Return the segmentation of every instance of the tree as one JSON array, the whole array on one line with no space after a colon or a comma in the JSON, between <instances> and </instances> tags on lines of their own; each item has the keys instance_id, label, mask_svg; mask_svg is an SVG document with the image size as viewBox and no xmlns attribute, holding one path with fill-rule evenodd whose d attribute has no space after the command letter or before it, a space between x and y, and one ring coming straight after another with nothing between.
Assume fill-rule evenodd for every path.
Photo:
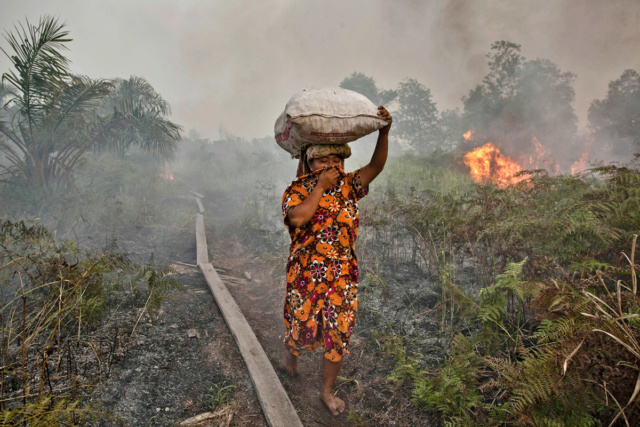
<instances>
[{"instance_id":1,"label":"tree","mask_svg":"<svg viewBox=\"0 0 640 427\"><path fill-rule=\"evenodd\" d=\"M588 117L589 125L593 130L597 141L605 145L612 145L614 154L623 155L629 155L635 148L636 152L640 143L640 74L632 69L626 69L620 78L609 83L607 95L603 100L594 100L589 109Z\"/></svg>"},{"instance_id":2,"label":"tree","mask_svg":"<svg viewBox=\"0 0 640 427\"><path fill-rule=\"evenodd\" d=\"M460 143L461 137L468 129L459 110L456 109L452 110L446 110L441 113L438 122L442 138L442 143L443 149L452 150Z\"/></svg>"},{"instance_id":3,"label":"tree","mask_svg":"<svg viewBox=\"0 0 640 427\"><path fill-rule=\"evenodd\" d=\"M103 130L102 134L103 143L97 147L101 149L108 149L116 151L122 158L132 145L137 145L145 151L151 152L163 158L170 158L176 150L180 135L181 127L166 118L171 112L169 103L142 77L132 76L128 79L117 79L113 80L115 88L112 93L101 101L100 120Z\"/></svg>"},{"instance_id":4,"label":"tree","mask_svg":"<svg viewBox=\"0 0 640 427\"><path fill-rule=\"evenodd\" d=\"M526 159L537 152L533 137L547 148L552 147L556 150L569 150L575 140L577 118L573 108L575 93L573 87L575 75L569 72L563 72L553 63L545 59L527 60L520 54L520 45L504 41L493 43L488 55L490 71L483 79L483 83L472 90L463 98L464 108L464 121L475 130L476 141L481 142L493 141L500 144L508 150L510 155L518 155Z\"/></svg>"},{"instance_id":5,"label":"tree","mask_svg":"<svg viewBox=\"0 0 640 427\"><path fill-rule=\"evenodd\" d=\"M442 142L442 133L438 121L438 112L435 104L431 99L431 91L414 79L407 79L399 84L398 93L398 108L395 119L396 123L395 126L397 134L408 144L411 149L418 153L425 153L434 149Z\"/></svg>"},{"instance_id":6,"label":"tree","mask_svg":"<svg viewBox=\"0 0 640 427\"><path fill-rule=\"evenodd\" d=\"M44 188L58 187L68 183L71 171L94 142L92 136L93 114L98 105L97 101L111 93L113 85L105 80L92 80L86 77L71 75L68 68L68 60L61 52L69 40L68 33L53 17L42 17L37 25L32 25L27 21L25 26L16 27L16 32L4 35L11 49L11 54L2 49L3 53L10 59L15 69L2 75L2 83L6 84L10 93L7 104L3 105L0 117L0 150L5 156L8 164L0 165L0 180L14 182L19 179L28 184L34 184Z\"/></svg>"},{"instance_id":7,"label":"tree","mask_svg":"<svg viewBox=\"0 0 640 427\"><path fill-rule=\"evenodd\" d=\"M492 43L491 52L487 55L490 72L483 79L483 83L477 86L463 99L465 114L465 119L478 135L486 136L489 140L493 138L491 130L493 123L498 120L505 109L505 104L515 95L518 76L521 72L524 59L520 54L520 45L504 41Z\"/></svg>"},{"instance_id":8,"label":"tree","mask_svg":"<svg viewBox=\"0 0 640 427\"><path fill-rule=\"evenodd\" d=\"M348 77L347 77L340 83L340 87L354 91L362 94L371 100L375 105L384 105L386 106L394 100L397 95L397 91L391 90L380 90L377 86L374 79L365 75L365 74L358 72L354 72Z\"/></svg>"},{"instance_id":9,"label":"tree","mask_svg":"<svg viewBox=\"0 0 640 427\"><path fill-rule=\"evenodd\" d=\"M511 42L503 41L499 41L492 44L491 51L487 56L489 60L490 73L483 78L483 82L488 92L500 98L508 98L514 95L517 90L517 86L521 69L525 58L520 54L521 46Z\"/></svg>"},{"instance_id":10,"label":"tree","mask_svg":"<svg viewBox=\"0 0 640 427\"><path fill-rule=\"evenodd\" d=\"M62 24L52 17L44 16L36 26L28 22L5 36L11 51L1 50L10 59L14 69L2 75L2 84L9 93L0 110L0 151L5 157L0 167L0 180L13 183L23 182L30 187L36 186L48 192L69 184L75 167L82 161L87 151L97 147L111 147L123 152L134 142L146 150L165 157L171 155L180 137L180 127L167 120L165 115L169 113L169 106L144 79L133 77L128 80L116 80L115 84L106 80L93 80L86 77L72 75L68 67L69 61L62 53L70 39Z\"/></svg>"}]
</instances>

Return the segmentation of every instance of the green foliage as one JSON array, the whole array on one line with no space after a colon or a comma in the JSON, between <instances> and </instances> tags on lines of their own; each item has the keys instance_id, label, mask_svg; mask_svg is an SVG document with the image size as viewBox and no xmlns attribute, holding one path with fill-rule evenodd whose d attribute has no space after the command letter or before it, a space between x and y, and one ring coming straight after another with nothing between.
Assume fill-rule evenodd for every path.
<instances>
[{"instance_id":1,"label":"green foliage","mask_svg":"<svg viewBox=\"0 0 640 427\"><path fill-rule=\"evenodd\" d=\"M43 17L37 26L28 22L6 37L12 51L3 51L15 69L3 74L2 81L7 83L11 96L0 112L0 149L10 164L0 166L0 178L5 181L22 183L48 189L56 189L69 184L72 171L82 159L84 153L92 147L97 137L92 121L98 100L108 95L112 89L112 84L104 80L92 80L86 77L72 76L68 68L68 59L60 52L70 40L64 26L51 17Z\"/></svg>"},{"instance_id":2,"label":"green foliage","mask_svg":"<svg viewBox=\"0 0 640 427\"><path fill-rule=\"evenodd\" d=\"M481 394L477 388L479 384L478 377L481 360L474 350L471 342L465 336L457 335L452 343L452 353L434 378L422 373L414 378L413 401L415 405L445 414L450 422L461 425L469 425L477 423L474 412L481 402Z\"/></svg>"},{"instance_id":3,"label":"green foliage","mask_svg":"<svg viewBox=\"0 0 640 427\"><path fill-rule=\"evenodd\" d=\"M206 396L209 404L210 410L214 411L221 406L227 403L231 397L232 394L235 387L235 385L223 381L213 385Z\"/></svg>"},{"instance_id":4,"label":"green foliage","mask_svg":"<svg viewBox=\"0 0 640 427\"><path fill-rule=\"evenodd\" d=\"M131 76L128 80L118 79L113 80L114 90L110 96L102 99L98 120L102 129L100 143L96 148L100 150L111 150L123 157L133 146L137 146L146 152L150 152L163 159L168 159L174 155L181 137L182 128L167 118L171 113L170 106L143 77Z\"/></svg>"},{"instance_id":5,"label":"green foliage","mask_svg":"<svg viewBox=\"0 0 640 427\"><path fill-rule=\"evenodd\" d=\"M410 380L422 373L420 362L416 359L408 355L403 345L403 338L399 335L382 331L377 331L372 334L373 341L377 344L379 352L388 357L393 356L394 369L388 378L395 384L396 388L400 387L408 380Z\"/></svg>"},{"instance_id":6,"label":"green foliage","mask_svg":"<svg viewBox=\"0 0 640 427\"><path fill-rule=\"evenodd\" d=\"M398 93L398 101L399 107L395 119L394 129L402 139L406 141L409 146L414 152L421 153L426 153L431 151L437 147L442 139L441 132L438 121L438 112L435 104L431 99L431 91L415 79L407 79L399 84Z\"/></svg>"},{"instance_id":7,"label":"green foliage","mask_svg":"<svg viewBox=\"0 0 640 427\"><path fill-rule=\"evenodd\" d=\"M418 360L407 355L406 351L402 348L398 348L394 355L394 369L388 378L395 383L398 388L408 380L415 379L423 374L423 370L420 368L420 364Z\"/></svg>"},{"instance_id":8,"label":"green foliage","mask_svg":"<svg viewBox=\"0 0 640 427\"><path fill-rule=\"evenodd\" d=\"M451 355L439 369L431 376L417 369L416 363L407 363L406 357L397 358L392 380L413 380L413 401L418 406L442 413L446 422L456 425L487 425L516 420L535 423L567 425L596 425L592 414L599 405L590 387L585 387L583 380L576 370L562 374L559 362L568 352L563 350L588 333L588 327L579 327L573 322L544 320L535 334L523 337L518 323L509 316L507 295L511 294L521 302L535 295L527 283L518 279L522 272L524 262L509 265L496 285L482 290L475 315L485 329L469 338L459 334L451 341ZM487 401L487 394L502 397L498 400ZM533 347L524 347L524 339L533 343ZM574 309L579 310L586 306L585 302ZM516 311L524 310L521 305ZM402 350L396 354L404 355Z\"/></svg>"},{"instance_id":9,"label":"green foliage","mask_svg":"<svg viewBox=\"0 0 640 427\"><path fill-rule=\"evenodd\" d=\"M72 173L92 149L113 149L123 155L134 143L144 150L165 158L172 155L180 138L181 127L168 120L169 106L144 79L137 77L124 81L93 80L83 76L73 76L68 68L69 62L62 52L70 40L63 24L45 15L36 26L28 22L5 36L11 50L1 50L10 60L14 69L2 75L3 88L10 94L3 102L0 112L0 151L8 162L0 164L0 181L22 186L32 191L40 191L44 197L73 185Z\"/></svg>"},{"instance_id":10,"label":"green foliage","mask_svg":"<svg viewBox=\"0 0 640 427\"><path fill-rule=\"evenodd\" d=\"M523 182L507 188L474 185L455 175L452 159L432 166L430 160L406 157L396 165L393 160L389 166L390 176L383 178L363 207L367 221L362 235L373 234L378 237L364 247L378 266L414 263L434 278L440 296L436 305L425 310L432 313L451 341L451 354L439 369L422 370L423 355L408 349L413 344L407 340L381 346L382 351L393 346L395 368L391 378L399 384L411 381L416 405L441 412L446 423L458 424L600 425L617 417L636 418L638 408L630 402L638 377L640 311L636 296L637 282L630 262L621 256L640 228L638 187L640 175L635 169L612 166L594 168L579 177L546 175L538 172L529 174ZM470 345L465 348L457 347L461 335ZM403 251L388 252L384 247L403 246Z\"/></svg>"},{"instance_id":11,"label":"green foliage","mask_svg":"<svg viewBox=\"0 0 640 427\"><path fill-rule=\"evenodd\" d=\"M402 196L409 195L422 197L423 192L432 191L437 196L457 196L472 191L475 187L472 181L456 161L454 153L436 150L428 157L424 157L408 154L395 158L389 159L385 168L385 173L380 175L372 185L371 195L375 197L382 190L397 192ZM386 200L380 200L376 197L376 202L382 202ZM368 199L362 199L364 203Z\"/></svg>"},{"instance_id":12,"label":"green foliage","mask_svg":"<svg viewBox=\"0 0 640 427\"><path fill-rule=\"evenodd\" d=\"M172 291L183 289L181 284L175 279L168 276L176 272L170 268L156 268L152 253L151 258L147 264L139 268L139 277L146 281L148 292L149 294L146 305L146 310L154 325L162 304L168 297Z\"/></svg>"},{"instance_id":13,"label":"green foliage","mask_svg":"<svg viewBox=\"0 0 640 427\"><path fill-rule=\"evenodd\" d=\"M620 78L609 83L608 91L606 97L601 100L594 100L590 106L588 118L590 127L595 131L595 136L600 144L611 145L615 154L624 155L630 154L633 150L638 151L638 144L640 144L640 75L636 70L628 69L623 72Z\"/></svg>"},{"instance_id":14,"label":"green foliage","mask_svg":"<svg viewBox=\"0 0 640 427\"><path fill-rule=\"evenodd\" d=\"M486 354L495 353L501 347L511 344L515 353L520 342L520 329L525 321L523 315L526 309L526 301L537 295L538 289L530 283L521 280L522 270L527 259L517 263L508 263L504 272L496 276L497 281L495 285L482 288L479 293L480 303L477 313L477 318L485 327L484 333L478 335L484 340ZM497 334L499 338L495 339ZM510 343L506 342L507 338Z\"/></svg>"},{"instance_id":15,"label":"green foliage","mask_svg":"<svg viewBox=\"0 0 640 427\"><path fill-rule=\"evenodd\" d=\"M504 267L506 258L528 258L536 264L545 257L558 258L564 263L574 261L606 252L613 246L621 249L624 241L629 238L629 230L639 223L637 209L640 198L633 188L638 178L638 173L620 168L611 171L610 177L603 181L594 180L598 170L594 171L594 178L533 176L515 188L501 189L489 186L477 186L473 192L449 194L426 190L418 197L405 198L399 203L394 203L396 216L404 217L423 236L432 235L437 244L444 246L449 242L456 245L470 244L478 246L475 255L489 274ZM446 223L451 232L445 235L433 232L433 226ZM622 176L625 183L621 186L618 182Z\"/></svg>"},{"instance_id":16,"label":"green foliage","mask_svg":"<svg viewBox=\"0 0 640 427\"><path fill-rule=\"evenodd\" d=\"M347 419L350 424L354 426L362 426L366 425L365 418L366 417L361 414L355 410L350 408L348 414Z\"/></svg>"}]
</instances>

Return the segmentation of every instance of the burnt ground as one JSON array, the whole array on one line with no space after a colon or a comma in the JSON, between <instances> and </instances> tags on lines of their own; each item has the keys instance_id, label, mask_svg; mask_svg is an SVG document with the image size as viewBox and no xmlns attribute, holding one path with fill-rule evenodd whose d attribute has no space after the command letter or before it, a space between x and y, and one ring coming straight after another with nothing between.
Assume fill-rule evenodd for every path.
<instances>
[{"instance_id":1,"label":"burnt ground","mask_svg":"<svg viewBox=\"0 0 640 427\"><path fill-rule=\"evenodd\" d=\"M196 208L193 196L164 201L170 217L166 224L122 229L114 232L119 248L130 253L135 262L146 262L152 253L157 266L170 266L176 270L174 277L183 285L183 292L173 291L154 323L145 313L122 357L92 396L92 401L117 417L126 425L177 425L183 420L212 410L212 392L232 384L230 395L216 409L216 417L201 425L236 425L259 426L266 424L246 369L232 337L199 270L186 264L195 264L195 222ZM280 378L305 426L400 426L439 425L439 419L414 407L411 402L411 391L407 385L399 388L389 379L394 363L391 356L382 356L376 343L361 325L351 342L351 354L346 357L336 387L336 394L347 402L347 408L341 416L333 417L317 396L321 380L322 351L305 354L300 359L300 376L293 378L279 372ZM213 197L203 200L210 258L244 314L274 366L278 366L282 357L284 324L281 315L285 287L283 265L285 260L254 245L254 240L230 220L220 222L225 204L209 202Z\"/></svg>"},{"instance_id":2,"label":"burnt ground","mask_svg":"<svg viewBox=\"0 0 640 427\"><path fill-rule=\"evenodd\" d=\"M418 410L411 402L411 392L408 386L399 387L388 378L394 367L393 357L384 357L379 351L379 346L371 337L367 322L357 322L356 331L350 342L350 354L346 356L336 386L336 394L348 404L344 413L334 418L318 397L321 380L322 352L320 348L315 352L302 354L299 361L300 375L295 378L277 370L282 383L305 426L431 426L440 424L438 416ZM223 266L226 270L225 274L235 278L245 276L251 280L238 279L224 280L274 366L280 366L284 349L282 342L284 331L282 314L286 283L283 269L285 258L269 251L269 244L263 246L259 243L265 235L259 231L252 237L250 232L233 227L214 227L207 230L208 246L215 254L213 262L216 267Z\"/></svg>"},{"instance_id":3,"label":"burnt ground","mask_svg":"<svg viewBox=\"0 0 640 427\"><path fill-rule=\"evenodd\" d=\"M172 276L181 283L183 291L174 291L163 304L160 314L154 323L145 313L141 319L120 361L112 367L111 374L93 394L91 400L121 420L121 424L157 426L177 425L184 420L202 413L211 411L216 391L230 385L228 398L215 408L218 415L202 425L224 425L228 420L234 425L262 426L266 425L250 379L232 337L204 279L198 269L183 264L195 264L195 203L193 197L164 201L171 217L183 224L157 225L116 230L114 236L120 249L131 254L131 258L137 262L147 262L152 253L157 267L169 266L177 272Z\"/></svg>"}]
</instances>

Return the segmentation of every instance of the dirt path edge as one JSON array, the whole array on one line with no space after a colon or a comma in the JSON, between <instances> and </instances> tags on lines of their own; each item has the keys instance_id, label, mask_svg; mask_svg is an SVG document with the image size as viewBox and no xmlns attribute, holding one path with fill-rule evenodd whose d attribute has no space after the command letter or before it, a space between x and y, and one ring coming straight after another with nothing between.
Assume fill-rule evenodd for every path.
<instances>
[{"instance_id":1,"label":"dirt path edge","mask_svg":"<svg viewBox=\"0 0 640 427\"><path fill-rule=\"evenodd\" d=\"M238 306L211 264L207 263L199 266L211 290L244 359L268 424L273 427L289 426L294 427L302 427L302 424L270 361Z\"/></svg>"}]
</instances>

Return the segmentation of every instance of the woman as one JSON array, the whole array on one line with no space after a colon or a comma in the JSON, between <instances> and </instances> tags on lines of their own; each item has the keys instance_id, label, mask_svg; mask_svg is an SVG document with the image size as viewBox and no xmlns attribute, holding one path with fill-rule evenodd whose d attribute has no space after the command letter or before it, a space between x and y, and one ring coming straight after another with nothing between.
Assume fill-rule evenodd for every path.
<instances>
[{"instance_id":1,"label":"woman","mask_svg":"<svg viewBox=\"0 0 640 427\"><path fill-rule=\"evenodd\" d=\"M347 175L344 171L344 159L349 157L351 153L349 145L311 145L301 157L296 180L288 186L283 196L283 217L291 238L290 254L287 265L287 291L284 314L287 330L284 342L286 348L285 369L291 375L298 374L298 357L301 350L315 351L319 342L324 351L323 380L320 397L335 416L344 411L346 403L331 393L341 366L343 356L348 354L348 343L354 327L357 307L357 290L358 276L357 261L354 251L359 223L357 201L368 193L368 186L384 168L388 151L388 135L393 117L380 105L378 115L390 123L380 130L376 146L369 164Z\"/></svg>"}]
</instances>

